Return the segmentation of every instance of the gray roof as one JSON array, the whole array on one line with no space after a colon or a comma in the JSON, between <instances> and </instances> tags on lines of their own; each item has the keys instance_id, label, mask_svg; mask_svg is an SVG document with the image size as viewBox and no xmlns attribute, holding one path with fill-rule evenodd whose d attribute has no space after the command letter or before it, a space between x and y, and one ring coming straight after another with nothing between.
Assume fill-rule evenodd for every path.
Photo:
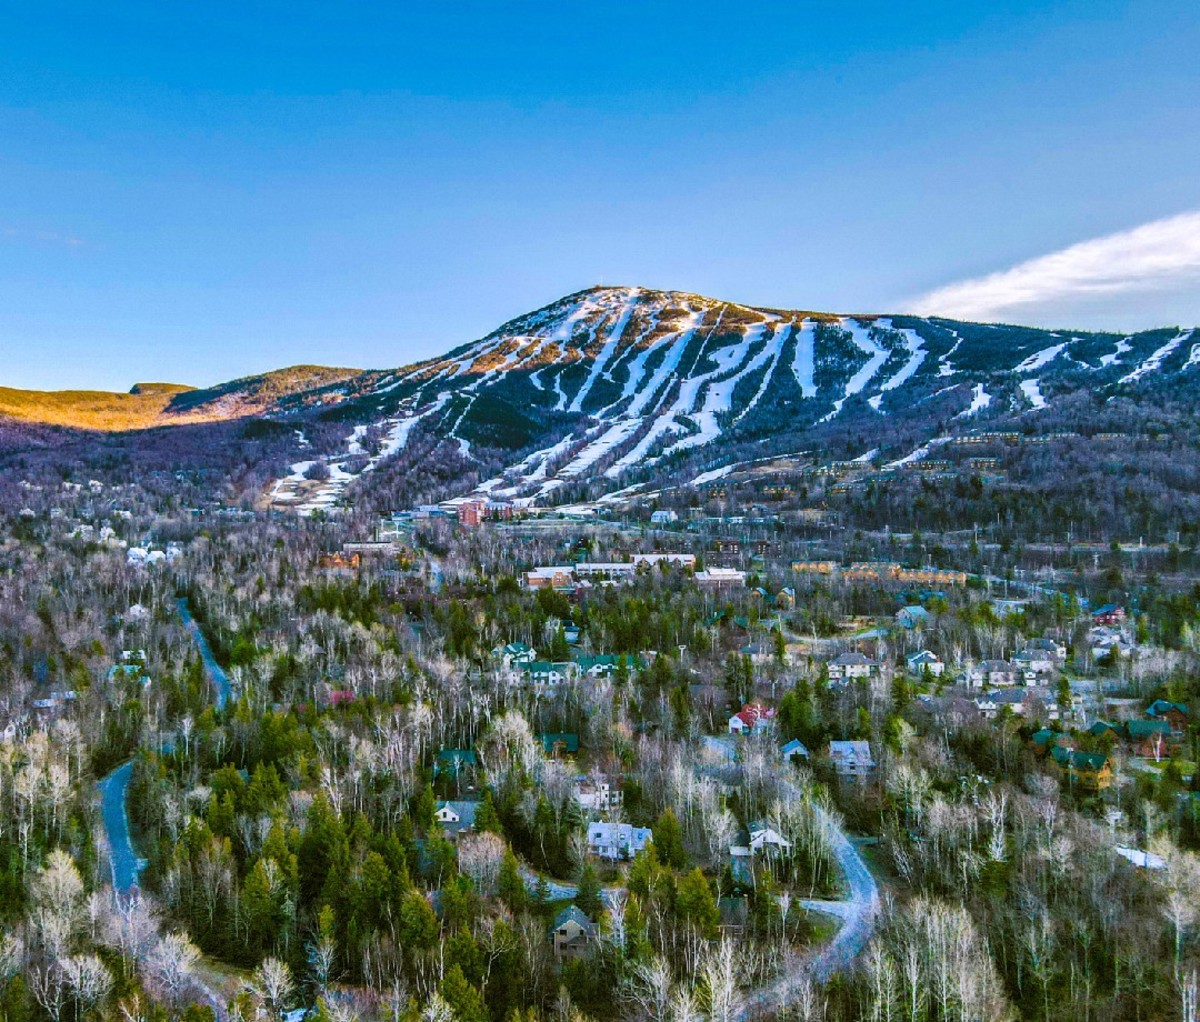
<instances>
[{"instance_id":1,"label":"gray roof","mask_svg":"<svg viewBox=\"0 0 1200 1022\"><path fill-rule=\"evenodd\" d=\"M585 932L594 933L595 925L585 913L575 905L571 904L562 910L554 919L553 928L557 929L568 922L573 921L579 925Z\"/></svg>"},{"instance_id":2,"label":"gray roof","mask_svg":"<svg viewBox=\"0 0 1200 1022\"><path fill-rule=\"evenodd\" d=\"M446 827L456 831L469 829L474 827L476 811L479 804L477 800L452 800L448 801L438 801L437 806L438 810L448 807L459 816L459 822L455 824L450 824Z\"/></svg>"}]
</instances>

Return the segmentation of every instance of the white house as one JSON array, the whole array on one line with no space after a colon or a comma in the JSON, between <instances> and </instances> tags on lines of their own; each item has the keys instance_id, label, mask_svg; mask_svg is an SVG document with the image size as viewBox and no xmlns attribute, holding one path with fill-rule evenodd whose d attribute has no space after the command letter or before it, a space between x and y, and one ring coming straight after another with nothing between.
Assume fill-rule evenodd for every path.
<instances>
[{"instance_id":1,"label":"white house","mask_svg":"<svg viewBox=\"0 0 1200 1022\"><path fill-rule=\"evenodd\" d=\"M1057 670L1061 662L1048 651L1027 648L1019 651L1012 657L1012 663L1019 670L1037 675L1052 673Z\"/></svg>"},{"instance_id":2,"label":"white house","mask_svg":"<svg viewBox=\"0 0 1200 1022\"><path fill-rule=\"evenodd\" d=\"M878 673L880 665L877 661L858 652L845 652L827 662L828 676L830 681L841 682L850 680L870 678Z\"/></svg>"},{"instance_id":3,"label":"white house","mask_svg":"<svg viewBox=\"0 0 1200 1022\"><path fill-rule=\"evenodd\" d=\"M985 660L969 667L966 673L966 683L970 688L999 687L1005 687L1015 685L1018 680L1018 670L1009 662L1005 660Z\"/></svg>"},{"instance_id":4,"label":"white house","mask_svg":"<svg viewBox=\"0 0 1200 1022\"><path fill-rule=\"evenodd\" d=\"M447 836L454 837L461 833L473 829L478 802L473 800L440 801L434 814L436 820L442 827Z\"/></svg>"},{"instance_id":5,"label":"white house","mask_svg":"<svg viewBox=\"0 0 1200 1022\"><path fill-rule=\"evenodd\" d=\"M728 733L741 735L752 734L756 735L766 733L772 725L775 714L774 709L765 707L758 703L754 704L745 704L741 710L730 717L728 723Z\"/></svg>"},{"instance_id":6,"label":"white house","mask_svg":"<svg viewBox=\"0 0 1200 1022\"><path fill-rule=\"evenodd\" d=\"M668 524L678 522L678 515L674 510L666 509L660 509L651 513L651 524Z\"/></svg>"},{"instance_id":7,"label":"white house","mask_svg":"<svg viewBox=\"0 0 1200 1022\"><path fill-rule=\"evenodd\" d=\"M766 821L752 821L748 828L750 837L749 846L752 853L756 853L773 850L783 852L790 850L792 844Z\"/></svg>"},{"instance_id":8,"label":"white house","mask_svg":"<svg viewBox=\"0 0 1200 1022\"><path fill-rule=\"evenodd\" d=\"M643 850L652 838L651 828L638 828L626 823L616 823L596 822L588 824L587 839L589 850L598 857L613 860L631 858Z\"/></svg>"},{"instance_id":9,"label":"white house","mask_svg":"<svg viewBox=\"0 0 1200 1022\"><path fill-rule=\"evenodd\" d=\"M621 805L623 797L621 789L614 787L608 780L601 778L585 778L581 777L576 779L575 790L575 798L583 809L594 811L603 811Z\"/></svg>"},{"instance_id":10,"label":"white house","mask_svg":"<svg viewBox=\"0 0 1200 1022\"><path fill-rule=\"evenodd\" d=\"M906 657L906 666L909 674L919 677L923 676L927 673L935 677L940 677L944 672L945 664L936 654L928 650L922 650Z\"/></svg>"},{"instance_id":11,"label":"white house","mask_svg":"<svg viewBox=\"0 0 1200 1022\"><path fill-rule=\"evenodd\" d=\"M577 666L571 662L559 662L536 661L520 665L520 669L528 681L535 686L554 688L575 677L578 673Z\"/></svg>"},{"instance_id":12,"label":"white house","mask_svg":"<svg viewBox=\"0 0 1200 1022\"><path fill-rule=\"evenodd\" d=\"M696 573L694 577L697 584L705 588L717 588L739 586L744 586L746 573L737 569L718 567L713 567Z\"/></svg>"}]
</instances>

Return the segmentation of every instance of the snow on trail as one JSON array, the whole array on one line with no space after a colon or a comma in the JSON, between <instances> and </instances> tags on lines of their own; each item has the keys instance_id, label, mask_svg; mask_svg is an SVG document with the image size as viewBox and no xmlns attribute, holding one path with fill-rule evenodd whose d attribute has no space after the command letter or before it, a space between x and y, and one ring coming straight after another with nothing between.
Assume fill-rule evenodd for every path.
<instances>
[{"instance_id":1,"label":"snow on trail","mask_svg":"<svg viewBox=\"0 0 1200 1022\"><path fill-rule=\"evenodd\" d=\"M1193 335L1194 330L1187 330L1177 335L1157 350L1136 368L1118 381L1123 384L1135 382L1150 373L1158 370L1169 355Z\"/></svg>"},{"instance_id":2,"label":"snow on trail","mask_svg":"<svg viewBox=\"0 0 1200 1022\"><path fill-rule=\"evenodd\" d=\"M554 392L558 399L555 406L555 411L561 411L565 409L567 400L566 395L562 388L561 381L562 372L567 367L563 366L559 370L553 377Z\"/></svg>"},{"instance_id":3,"label":"snow on trail","mask_svg":"<svg viewBox=\"0 0 1200 1022\"><path fill-rule=\"evenodd\" d=\"M855 321L843 318L839 323L842 328L850 333L855 344L863 352L869 356L868 360L851 378L846 385L843 396L847 397L860 393L863 389L875 376L888 357L889 352L878 345L869 335L869 329L863 327Z\"/></svg>"},{"instance_id":4,"label":"snow on trail","mask_svg":"<svg viewBox=\"0 0 1200 1022\"><path fill-rule=\"evenodd\" d=\"M630 380L626 383L625 393L635 393L634 399L625 413L627 417L636 417L642 414L666 381L677 368L703 317L703 312L691 312L687 327L675 335L675 339L661 363L643 387L634 382L634 368L636 370L639 383L649 357L658 349L658 345L647 347L630 366Z\"/></svg>"},{"instance_id":5,"label":"snow on trail","mask_svg":"<svg viewBox=\"0 0 1200 1022\"><path fill-rule=\"evenodd\" d=\"M939 358L939 362L938 377L944 377L954 375L957 371L949 360L952 355L954 355L962 343L963 339L956 331L950 330L951 334L956 338L955 342L952 347Z\"/></svg>"},{"instance_id":6,"label":"snow on trail","mask_svg":"<svg viewBox=\"0 0 1200 1022\"><path fill-rule=\"evenodd\" d=\"M643 438L630 450L605 471L604 475L608 478L615 478L627 468L643 461L653 444L662 437L669 433L682 431L682 427L675 422L672 416L664 414L656 418L653 425Z\"/></svg>"},{"instance_id":7,"label":"snow on trail","mask_svg":"<svg viewBox=\"0 0 1200 1022\"><path fill-rule=\"evenodd\" d=\"M954 418L970 417L987 408L991 403L992 398L984 389L983 384L977 384L974 386L972 399L970 406L962 412L958 413Z\"/></svg>"},{"instance_id":8,"label":"snow on trail","mask_svg":"<svg viewBox=\"0 0 1200 1022\"><path fill-rule=\"evenodd\" d=\"M603 432L599 438L590 443L570 462L557 473L560 477L575 478L628 439L641 426L641 419L626 419L618 422Z\"/></svg>"},{"instance_id":9,"label":"snow on trail","mask_svg":"<svg viewBox=\"0 0 1200 1022\"><path fill-rule=\"evenodd\" d=\"M797 341L792 370L804 398L814 398L817 393L814 377L815 373L815 321L806 318L801 324L797 336Z\"/></svg>"},{"instance_id":10,"label":"snow on trail","mask_svg":"<svg viewBox=\"0 0 1200 1022\"><path fill-rule=\"evenodd\" d=\"M853 320L841 319L838 324L850 334L857 347L869 356L868 360L850 379L845 386L842 397L834 401L832 410L816 422L818 425L830 421L840 413L848 398L861 392L876 374L887 358L889 353L869 337L869 331ZM879 401L869 402L874 410L879 411Z\"/></svg>"},{"instance_id":11,"label":"snow on trail","mask_svg":"<svg viewBox=\"0 0 1200 1022\"><path fill-rule=\"evenodd\" d=\"M1181 368L1181 371L1199 363L1200 365L1200 344L1193 344L1188 359Z\"/></svg>"},{"instance_id":12,"label":"snow on trail","mask_svg":"<svg viewBox=\"0 0 1200 1022\"><path fill-rule=\"evenodd\" d=\"M927 354L923 339L911 329L903 329L897 331L903 334L906 348L910 356L902 368L881 386L880 391L891 391L901 386L911 378L918 370L924 361ZM887 328L895 330L890 319L885 321Z\"/></svg>"},{"instance_id":13,"label":"snow on trail","mask_svg":"<svg viewBox=\"0 0 1200 1022\"><path fill-rule=\"evenodd\" d=\"M1044 409L1048 406L1046 401L1040 391L1039 380L1036 378L1021 381L1020 388L1026 398L1031 404L1034 410Z\"/></svg>"},{"instance_id":14,"label":"snow on trail","mask_svg":"<svg viewBox=\"0 0 1200 1022\"><path fill-rule=\"evenodd\" d=\"M647 359L653 346L639 348L643 341L653 333L659 322L659 310L653 309L647 324L640 334L629 344L625 351L616 357L606 369L605 377L612 380L614 371L624 364L627 372L627 377L622 389L622 394L613 402L598 413L602 418L614 407L635 394ZM625 361L626 357L636 352L634 356Z\"/></svg>"},{"instance_id":15,"label":"snow on trail","mask_svg":"<svg viewBox=\"0 0 1200 1022\"><path fill-rule=\"evenodd\" d=\"M1100 367L1107 367L1121 363L1120 356L1132 350L1132 347L1129 342L1130 338L1126 337L1117 341L1116 347L1114 351L1101 357L1100 362Z\"/></svg>"},{"instance_id":16,"label":"snow on trail","mask_svg":"<svg viewBox=\"0 0 1200 1022\"><path fill-rule=\"evenodd\" d=\"M935 438L919 447L905 456L884 466L885 469L894 469L923 460L934 449L949 442L953 438L946 436Z\"/></svg>"},{"instance_id":17,"label":"snow on trail","mask_svg":"<svg viewBox=\"0 0 1200 1022\"><path fill-rule=\"evenodd\" d=\"M721 436L717 416L731 410L733 392L739 381L774 357L778 358L778 331L774 334L772 342L755 356L747 361L751 349L760 342L766 330L765 322L748 325L744 332L742 341L710 353L709 357L717 363L716 369L684 382L679 397L668 414L682 414L694 418L699 426L699 433L687 437L672 446L667 453L703 445ZM698 393L706 386L703 402L698 411L695 406ZM739 371L724 379L715 380L739 366Z\"/></svg>"},{"instance_id":18,"label":"snow on trail","mask_svg":"<svg viewBox=\"0 0 1200 1022\"><path fill-rule=\"evenodd\" d=\"M699 486L722 479L734 471L735 465L731 465L707 471L696 476L689 485L694 486Z\"/></svg>"},{"instance_id":19,"label":"snow on trail","mask_svg":"<svg viewBox=\"0 0 1200 1022\"><path fill-rule=\"evenodd\" d=\"M641 288L632 288L625 305L601 350L593 361L589 375L577 393L568 410L574 412L581 411L584 400L590 392L597 378L602 376L620 341L637 306L641 292Z\"/></svg>"},{"instance_id":20,"label":"snow on trail","mask_svg":"<svg viewBox=\"0 0 1200 1022\"><path fill-rule=\"evenodd\" d=\"M1069 342L1064 342L1042 350L1028 357L1016 366L1013 371L1019 373L1035 371L1045 366L1059 356L1067 347Z\"/></svg>"},{"instance_id":21,"label":"snow on trail","mask_svg":"<svg viewBox=\"0 0 1200 1022\"><path fill-rule=\"evenodd\" d=\"M347 448L347 452L352 455L358 455L365 452L360 442L368 430L368 426L360 424L354 427Z\"/></svg>"},{"instance_id":22,"label":"snow on trail","mask_svg":"<svg viewBox=\"0 0 1200 1022\"><path fill-rule=\"evenodd\" d=\"M790 321L776 326L773 339L767 350L770 354L770 364L764 373L762 381L757 391L750 401L734 420L735 424L741 420L746 414L756 406L765 393L773 377L785 346L793 329L793 325Z\"/></svg>"}]
</instances>

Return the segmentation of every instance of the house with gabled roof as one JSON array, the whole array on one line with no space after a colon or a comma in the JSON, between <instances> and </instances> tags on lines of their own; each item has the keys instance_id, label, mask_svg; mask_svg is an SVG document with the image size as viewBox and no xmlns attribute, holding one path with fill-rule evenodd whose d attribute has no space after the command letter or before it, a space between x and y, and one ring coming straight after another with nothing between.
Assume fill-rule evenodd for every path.
<instances>
[{"instance_id":1,"label":"house with gabled roof","mask_svg":"<svg viewBox=\"0 0 1200 1022\"><path fill-rule=\"evenodd\" d=\"M967 668L966 680L967 686L972 688L997 687L1004 687L1016 684L1018 680L1018 671L1008 660L993 659L982 661Z\"/></svg>"},{"instance_id":2,"label":"house with gabled roof","mask_svg":"<svg viewBox=\"0 0 1200 1022\"><path fill-rule=\"evenodd\" d=\"M594 922L573 903L563 909L555 918L548 933L556 958L561 961L576 959L585 954L590 943L596 938L598 931Z\"/></svg>"},{"instance_id":3,"label":"house with gabled roof","mask_svg":"<svg viewBox=\"0 0 1200 1022\"><path fill-rule=\"evenodd\" d=\"M580 739L578 733L543 733L539 736L542 743L544 752L547 756L558 757L566 755L573 756L579 752L580 746Z\"/></svg>"},{"instance_id":4,"label":"house with gabled roof","mask_svg":"<svg viewBox=\"0 0 1200 1022\"><path fill-rule=\"evenodd\" d=\"M922 677L927 673L934 677L940 677L944 672L945 664L936 654L929 650L924 649L905 657L907 672L915 677Z\"/></svg>"},{"instance_id":5,"label":"house with gabled roof","mask_svg":"<svg viewBox=\"0 0 1200 1022\"><path fill-rule=\"evenodd\" d=\"M522 665L533 663L537 659L536 650L524 642L517 641L508 643L493 650L493 655L506 669L512 669Z\"/></svg>"},{"instance_id":6,"label":"house with gabled roof","mask_svg":"<svg viewBox=\"0 0 1200 1022\"><path fill-rule=\"evenodd\" d=\"M589 850L598 857L614 861L632 858L644 849L652 840L652 832L650 828L635 827L628 823L606 822L591 822L587 828L587 842Z\"/></svg>"},{"instance_id":7,"label":"house with gabled roof","mask_svg":"<svg viewBox=\"0 0 1200 1022\"><path fill-rule=\"evenodd\" d=\"M1186 704L1157 699L1146 709L1146 716L1152 720L1162 720L1167 722L1173 732L1181 733L1186 729L1189 719L1189 710Z\"/></svg>"},{"instance_id":8,"label":"house with gabled roof","mask_svg":"<svg viewBox=\"0 0 1200 1022\"><path fill-rule=\"evenodd\" d=\"M867 679L875 676L879 673L880 665L877 661L859 652L850 651L840 654L827 662L828 679L832 682L844 682L857 679Z\"/></svg>"},{"instance_id":9,"label":"house with gabled roof","mask_svg":"<svg viewBox=\"0 0 1200 1022\"><path fill-rule=\"evenodd\" d=\"M839 776L860 778L868 776L875 766L869 742L860 740L830 741L828 751L829 758Z\"/></svg>"},{"instance_id":10,"label":"house with gabled roof","mask_svg":"<svg viewBox=\"0 0 1200 1022\"><path fill-rule=\"evenodd\" d=\"M794 762L797 760L808 760L810 756L808 748L801 742L797 739L792 739L781 746L780 753L783 759L789 762Z\"/></svg>"},{"instance_id":11,"label":"house with gabled roof","mask_svg":"<svg viewBox=\"0 0 1200 1022\"><path fill-rule=\"evenodd\" d=\"M778 852L783 853L791 850L792 845L769 821L757 820L749 823L747 829L749 834L747 845L753 854Z\"/></svg>"},{"instance_id":12,"label":"house with gabled roof","mask_svg":"<svg viewBox=\"0 0 1200 1022\"><path fill-rule=\"evenodd\" d=\"M903 606L895 615L896 624L900 627L910 630L928 627L933 622L930 612L918 604Z\"/></svg>"},{"instance_id":13,"label":"house with gabled roof","mask_svg":"<svg viewBox=\"0 0 1200 1022\"><path fill-rule=\"evenodd\" d=\"M457 777L464 772L477 770L478 764L478 759L474 750L466 749L442 749L437 754L434 765L434 775L449 774Z\"/></svg>"},{"instance_id":14,"label":"house with gabled roof","mask_svg":"<svg viewBox=\"0 0 1200 1022\"><path fill-rule=\"evenodd\" d=\"M457 838L460 834L468 832L474 829L478 800L452 800L438 802L434 817L442 827L444 834L451 839Z\"/></svg>"},{"instance_id":15,"label":"house with gabled roof","mask_svg":"<svg viewBox=\"0 0 1200 1022\"><path fill-rule=\"evenodd\" d=\"M560 662L540 661L532 661L520 665L519 669L526 681L536 687L547 688L556 688L577 676L578 668L573 662L565 661Z\"/></svg>"},{"instance_id":16,"label":"house with gabled roof","mask_svg":"<svg viewBox=\"0 0 1200 1022\"><path fill-rule=\"evenodd\" d=\"M748 735L759 735L767 733L773 725L776 710L764 706L760 703L746 703L742 709L730 717L728 723L729 734Z\"/></svg>"},{"instance_id":17,"label":"house with gabled roof","mask_svg":"<svg viewBox=\"0 0 1200 1022\"><path fill-rule=\"evenodd\" d=\"M1108 755L1102 753L1090 753L1055 745L1051 750L1051 759L1065 772L1072 782L1088 790L1099 791L1112 785L1113 777Z\"/></svg>"},{"instance_id":18,"label":"house with gabled roof","mask_svg":"<svg viewBox=\"0 0 1200 1022\"><path fill-rule=\"evenodd\" d=\"M1126 613L1123 607L1112 603L1106 603L1092 612L1092 619L1095 624L1110 626L1117 625L1124 621L1126 617Z\"/></svg>"}]
</instances>

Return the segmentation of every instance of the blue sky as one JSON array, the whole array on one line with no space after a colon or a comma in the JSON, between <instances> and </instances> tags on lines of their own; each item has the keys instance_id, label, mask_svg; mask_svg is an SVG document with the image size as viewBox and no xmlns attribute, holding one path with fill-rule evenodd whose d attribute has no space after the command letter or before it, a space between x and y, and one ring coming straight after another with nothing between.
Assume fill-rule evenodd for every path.
<instances>
[{"instance_id":1,"label":"blue sky","mask_svg":"<svg viewBox=\"0 0 1200 1022\"><path fill-rule=\"evenodd\" d=\"M1200 251L1178 252L1191 220L1129 243L1129 230L1200 209L1200 25L1193 2L715 3L193 4L45 2L0 9L0 384L125 389L139 379L204 384L301 361L384 368L440 352L565 293L600 282L687 289L750 303L844 311L961 311L1053 325L1129 327L1200 321ZM1110 236L1079 265L1116 267L1117 285L1095 288L1071 266L1048 285L1041 256ZM991 276L1004 270L1024 282L1017 307Z\"/></svg>"}]
</instances>

